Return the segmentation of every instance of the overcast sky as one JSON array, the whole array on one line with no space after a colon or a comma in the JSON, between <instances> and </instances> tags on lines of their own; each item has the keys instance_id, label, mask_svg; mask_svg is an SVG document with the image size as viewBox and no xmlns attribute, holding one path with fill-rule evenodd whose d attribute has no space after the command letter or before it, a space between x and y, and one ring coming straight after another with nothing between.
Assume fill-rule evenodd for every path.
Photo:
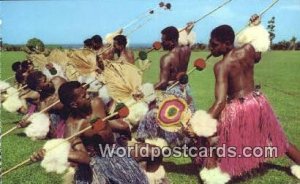
<instances>
[{"instance_id":1,"label":"overcast sky","mask_svg":"<svg viewBox=\"0 0 300 184\"><path fill-rule=\"evenodd\" d=\"M53 0L43 1L4 1L0 2L0 16L1 36L5 43L17 44L26 43L28 39L35 37L40 39L47 44L75 44L82 43L83 40L95 34L100 34L103 38L107 33L115 31L123 27L140 16L149 15L147 12L151 9L155 9L154 14L145 18L143 22L137 22L145 24L133 33L129 35L130 43L150 43L160 39L160 32L164 27L172 25L178 27L184 27L187 22L196 20L227 0L169 0L164 2L170 2L172 6L171 11L156 9L160 1L156 0ZM245 26L249 18L252 14L261 12L272 3L272 0L232 0L231 2L211 15L196 24L194 30L197 34L197 41L207 43L211 29L222 24L229 24L237 31ZM276 16L276 35L275 42L285 39L288 40L293 36L297 37L300 41L300 0L280 0L276 5L265 14L262 20L263 25L267 26L267 22L272 16ZM127 33L136 28L140 24L136 24L126 29Z\"/></svg>"}]
</instances>

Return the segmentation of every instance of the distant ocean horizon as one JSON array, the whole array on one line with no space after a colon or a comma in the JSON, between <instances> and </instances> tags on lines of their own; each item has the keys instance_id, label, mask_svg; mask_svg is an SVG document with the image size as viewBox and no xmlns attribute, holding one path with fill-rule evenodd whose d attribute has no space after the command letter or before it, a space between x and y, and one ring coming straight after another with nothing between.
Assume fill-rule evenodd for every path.
<instances>
[{"instance_id":1,"label":"distant ocean horizon","mask_svg":"<svg viewBox=\"0 0 300 184\"><path fill-rule=\"evenodd\" d=\"M55 45L60 46L64 48L75 49L81 48L84 46L81 44L45 44L46 46L49 45ZM151 48L152 46L152 44L146 43L142 43L138 44L131 44L130 43L129 48L135 49L142 48Z\"/></svg>"}]
</instances>

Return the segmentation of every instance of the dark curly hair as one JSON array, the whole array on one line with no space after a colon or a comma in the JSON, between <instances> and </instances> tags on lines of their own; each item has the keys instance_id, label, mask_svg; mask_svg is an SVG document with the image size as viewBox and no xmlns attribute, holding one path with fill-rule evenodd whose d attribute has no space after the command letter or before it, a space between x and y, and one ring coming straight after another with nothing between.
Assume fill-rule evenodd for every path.
<instances>
[{"instance_id":1,"label":"dark curly hair","mask_svg":"<svg viewBox=\"0 0 300 184\"><path fill-rule=\"evenodd\" d=\"M223 25L219 26L212 30L211 34L211 38L215 38L219 41L223 43L228 41L231 44L233 44L235 39L235 35L234 31L231 26L227 25Z\"/></svg>"},{"instance_id":2,"label":"dark curly hair","mask_svg":"<svg viewBox=\"0 0 300 184\"><path fill-rule=\"evenodd\" d=\"M75 99L74 90L80 87L81 87L81 83L80 83L77 81L69 81L71 82L67 82L61 85L58 91L59 97L60 100L63 105L67 107L70 107L70 103L74 101Z\"/></svg>"},{"instance_id":3,"label":"dark curly hair","mask_svg":"<svg viewBox=\"0 0 300 184\"><path fill-rule=\"evenodd\" d=\"M28 76L26 81L29 88L36 91L40 80L43 77L47 77L40 71L35 71L31 73Z\"/></svg>"},{"instance_id":4,"label":"dark curly hair","mask_svg":"<svg viewBox=\"0 0 300 184\"><path fill-rule=\"evenodd\" d=\"M170 26L165 28L161 31L162 32L160 33L165 35L167 40L170 40L178 42L179 34L179 33L176 27L172 26Z\"/></svg>"}]
</instances>

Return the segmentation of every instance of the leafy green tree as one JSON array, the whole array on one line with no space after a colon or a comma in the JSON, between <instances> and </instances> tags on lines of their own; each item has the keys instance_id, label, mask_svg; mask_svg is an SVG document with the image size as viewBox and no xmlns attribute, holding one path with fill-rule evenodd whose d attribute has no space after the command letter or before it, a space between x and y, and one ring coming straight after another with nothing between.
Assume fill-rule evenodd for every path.
<instances>
[{"instance_id":1,"label":"leafy green tree","mask_svg":"<svg viewBox=\"0 0 300 184\"><path fill-rule=\"evenodd\" d=\"M281 41L277 43L272 45L272 49L275 50L288 50L290 47L290 42L285 40Z\"/></svg>"},{"instance_id":2,"label":"leafy green tree","mask_svg":"<svg viewBox=\"0 0 300 184\"><path fill-rule=\"evenodd\" d=\"M299 50L300 50L300 43L299 40L296 44L296 48L294 49Z\"/></svg>"},{"instance_id":3,"label":"leafy green tree","mask_svg":"<svg viewBox=\"0 0 300 184\"><path fill-rule=\"evenodd\" d=\"M267 28L269 32L271 44L272 46L273 42L273 41L276 35L275 34L275 17L274 16L268 21L268 24Z\"/></svg>"},{"instance_id":4,"label":"leafy green tree","mask_svg":"<svg viewBox=\"0 0 300 184\"><path fill-rule=\"evenodd\" d=\"M45 45L44 44L40 39L36 38L31 38L33 39L29 39L27 42L26 46L30 51L35 52L43 52L45 48Z\"/></svg>"},{"instance_id":5,"label":"leafy green tree","mask_svg":"<svg viewBox=\"0 0 300 184\"><path fill-rule=\"evenodd\" d=\"M290 41L290 45L289 50L295 50L296 48L296 44L297 38L294 36L293 36Z\"/></svg>"}]
</instances>

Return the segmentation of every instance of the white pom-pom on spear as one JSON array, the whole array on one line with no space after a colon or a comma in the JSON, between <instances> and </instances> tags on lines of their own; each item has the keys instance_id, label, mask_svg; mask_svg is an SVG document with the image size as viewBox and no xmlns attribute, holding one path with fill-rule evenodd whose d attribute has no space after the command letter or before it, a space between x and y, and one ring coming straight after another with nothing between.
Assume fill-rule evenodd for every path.
<instances>
[{"instance_id":1,"label":"white pom-pom on spear","mask_svg":"<svg viewBox=\"0 0 300 184\"><path fill-rule=\"evenodd\" d=\"M33 113L28 120L30 122L31 122L29 126L25 128L24 133L25 133L27 137L29 137L33 140L42 139L46 138L50 128L49 128L51 121L50 123L50 119L48 115L44 113Z\"/></svg>"},{"instance_id":2,"label":"white pom-pom on spear","mask_svg":"<svg viewBox=\"0 0 300 184\"><path fill-rule=\"evenodd\" d=\"M193 31L192 30L194 26L194 22L188 22L186 27L184 28L178 29L179 33L179 37L178 42L179 45L187 46L191 46L190 47L196 43L196 33Z\"/></svg>"},{"instance_id":3,"label":"white pom-pom on spear","mask_svg":"<svg viewBox=\"0 0 300 184\"><path fill-rule=\"evenodd\" d=\"M263 25L261 25L261 19L263 15L279 1L280 0L276 0L269 6L259 14L254 14L250 19L249 23L241 30L236 33L236 37L235 42L236 46L241 46L247 43L250 43L254 48L256 52L265 52L269 49L270 45L270 40L268 31L267 31Z\"/></svg>"},{"instance_id":4,"label":"white pom-pom on spear","mask_svg":"<svg viewBox=\"0 0 300 184\"><path fill-rule=\"evenodd\" d=\"M229 174L224 172L218 167L215 168L211 169L209 169L205 168L201 170L200 175L201 178L205 184L224 184L230 181L231 178Z\"/></svg>"},{"instance_id":5,"label":"white pom-pom on spear","mask_svg":"<svg viewBox=\"0 0 300 184\"><path fill-rule=\"evenodd\" d=\"M10 84L8 82L4 81L1 80L0 83L0 89L1 93L2 91L6 91L9 87L10 89Z\"/></svg>"},{"instance_id":6,"label":"white pom-pom on spear","mask_svg":"<svg viewBox=\"0 0 300 184\"><path fill-rule=\"evenodd\" d=\"M300 179L300 165L295 165L291 166L291 173L299 179Z\"/></svg>"},{"instance_id":7,"label":"white pom-pom on spear","mask_svg":"<svg viewBox=\"0 0 300 184\"><path fill-rule=\"evenodd\" d=\"M27 84L24 85L14 91L14 93L9 93L7 97L5 98L11 97L9 96L13 96L19 93L19 92L27 87ZM15 88L11 86L10 86L5 89L1 90L1 92L6 91L12 88Z\"/></svg>"},{"instance_id":8,"label":"white pom-pom on spear","mask_svg":"<svg viewBox=\"0 0 300 184\"><path fill-rule=\"evenodd\" d=\"M212 117L212 116L205 111L203 110L197 110L193 115L189 122L190 125L196 135L202 137L208 137L212 136L216 133L217 129L217 120L213 118Z\"/></svg>"},{"instance_id":9,"label":"white pom-pom on spear","mask_svg":"<svg viewBox=\"0 0 300 184\"><path fill-rule=\"evenodd\" d=\"M106 121L116 116L118 116L118 118L123 118L127 117L129 113L129 109L125 106L122 106L118 111L111 114L102 119L98 118L94 119L89 122L92 124L69 137L64 139L54 139L47 142L44 146L46 153L45 157L41 164L47 171L52 172L63 173L68 167L68 160L66 159L68 154L68 151L66 152L70 146L69 141L74 138L77 137L88 130L93 129L97 131L102 130L104 126L105 121ZM31 163L35 162L30 158L29 158L9 169L1 173L1 177L22 166L31 162ZM55 162L55 164L52 163Z\"/></svg>"},{"instance_id":10,"label":"white pom-pom on spear","mask_svg":"<svg viewBox=\"0 0 300 184\"><path fill-rule=\"evenodd\" d=\"M43 109L39 112L38 113L34 113L35 115L35 117L40 117L42 116L37 116L38 114L42 114L46 112L50 109L56 105L60 103L60 100L55 101L54 103ZM21 128L20 125L17 125L7 131L5 133L1 134L0 139L1 139L6 135L10 133L16 129L19 128ZM39 127L43 129L43 130L47 129L48 123L47 123L49 121L45 121L46 123L45 123L42 125L35 126L34 124L34 127ZM31 121L35 121L34 122L36 121L30 117L33 115L29 115L31 116L27 116L21 121L27 121L31 118ZM96 79L92 81L90 81L90 82L83 85L83 87L85 87L89 85L91 83L95 82L95 80L98 80ZM38 136L34 136L31 138L43 137L43 134L39 134ZM36 134L30 133L27 135L34 135ZM33 131L30 131L34 129L29 128L32 129L27 131L31 132ZM45 118L41 118L44 120L45 120ZM35 128L34 128L35 131L37 129Z\"/></svg>"},{"instance_id":11,"label":"white pom-pom on spear","mask_svg":"<svg viewBox=\"0 0 300 184\"><path fill-rule=\"evenodd\" d=\"M46 112L54 106L58 104L60 102L59 100L55 102L49 106L37 113L42 114ZM12 132L18 128L22 128L18 125L15 126L7 131L5 133L1 134L0 139L1 139L5 136ZM27 116L27 117L22 120L27 121L30 116ZM45 126L48 126L46 123Z\"/></svg>"},{"instance_id":12,"label":"white pom-pom on spear","mask_svg":"<svg viewBox=\"0 0 300 184\"><path fill-rule=\"evenodd\" d=\"M17 112L22 106L27 107L26 102L25 100L20 98L19 91L13 87L11 87L6 90L7 94L4 101L3 101L2 105L5 110L9 112Z\"/></svg>"}]
</instances>

